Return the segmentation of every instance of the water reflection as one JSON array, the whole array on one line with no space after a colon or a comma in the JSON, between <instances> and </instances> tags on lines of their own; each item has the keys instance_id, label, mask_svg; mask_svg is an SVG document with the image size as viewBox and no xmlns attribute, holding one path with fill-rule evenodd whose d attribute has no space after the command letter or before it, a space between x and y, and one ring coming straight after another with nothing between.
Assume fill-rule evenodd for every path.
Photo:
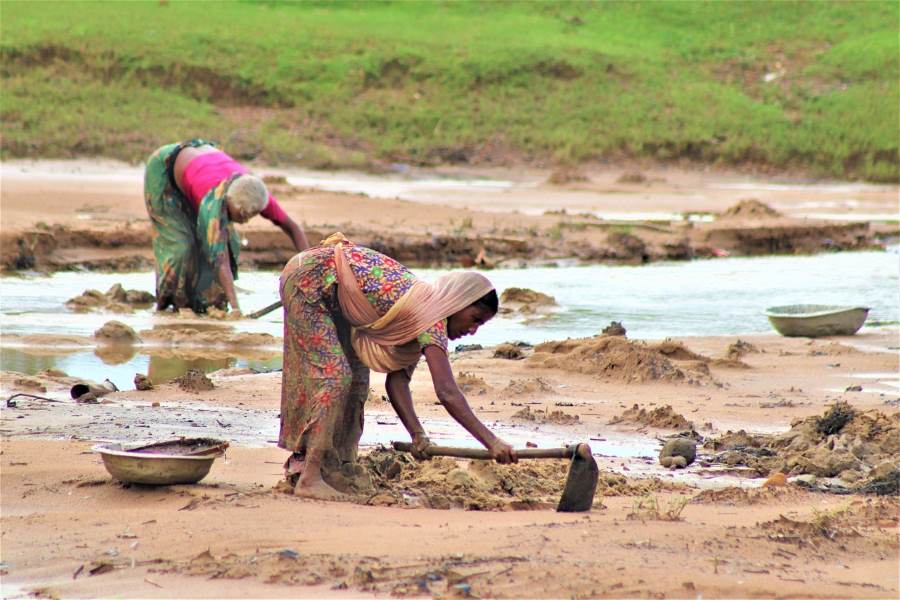
<instances>
[{"instance_id":1,"label":"water reflection","mask_svg":"<svg viewBox=\"0 0 900 600\"><path fill-rule=\"evenodd\" d=\"M48 370L85 380L98 381L109 379L121 390L134 390L134 377L136 373L146 374L154 384L165 383L183 375L191 368L207 373L226 368L247 368L259 371L269 371L282 368L282 358L280 353L260 353L247 357L221 355L212 357L186 356L170 351L147 353L132 347L119 348L99 347L93 351L68 351L57 348L18 348L0 347L0 370L34 375Z\"/></svg>"}]
</instances>

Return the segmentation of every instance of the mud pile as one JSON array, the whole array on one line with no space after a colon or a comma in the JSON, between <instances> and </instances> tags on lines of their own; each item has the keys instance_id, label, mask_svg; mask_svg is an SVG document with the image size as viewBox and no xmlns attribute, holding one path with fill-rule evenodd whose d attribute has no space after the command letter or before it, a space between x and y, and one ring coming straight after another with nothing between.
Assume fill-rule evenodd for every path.
<instances>
[{"instance_id":1,"label":"mud pile","mask_svg":"<svg viewBox=\"0 0 900 600\"><path fill-rule=\"evenodd\" d=\"M511 394L519 396L550 392L553 388L547 381L540 377L521 379L512 379L504 391L508 394Z\"/></svg>"},{"instance_id":2,"label":"mud pile","mask_svg":"<svg viewBox=\"0 0 900 600\"><path fill-rule=\"evenodd\" d=\"M753 219L766 218L775 218L783 216L780 213L766 204L756 199L744 199L724 211L721 216L723 218L749 218Z\"/></svg>"},{"instance_id":3,"label":"mud pile","mask_svg":"<svg viewBox=\"0 0 900 600\"><path fill-rule=\"evenodd\" d=\"M750 343L738 338L735 342L729 345L726 351L726 360L740 360L744 356L751 353L759 353L760 351L757 347Z\"/></svg>"},{"instance_id":4,"label":"mud pile","mask_svg":"<svg viewBox=\"0 0 900 600\"><path fill-rule=\"evenodd\" d=\"M559 410L550 411L549 409L533 411L527 406L512 415L513 419L523 420L540 424L552 424L567 425L579 423L580 419L578 415L571 415Z\"/></svg>"},{"instance_id":5,"label":"mud pile","mask_svg":"<svg viewBox=\"0 0 900 600\"><path fill-rule=\"evenodd\" d=\"M612 419L608 424L631 423L660 428L665 428L683 430L689 430L693 429L693 423L687 420L681 415L675 412L670 405L655 408L649 411L635 403L631 408L626 410L620 415Z\"/></svg>"},{"instance_id":6,"label":"mud pile","mask_svg":"<svg viewBox=\"0 0 900 600\"><path fill-rule=\"evenodd\" d=\"M549 312L558 305L554 297L530 289L524 288L511 287L506 289L501 295L500 300L500 314L507 314L516 313L524 315L531 315Z\"/></svg>"},{"instance_id":7,"label":"mud pile","mask_svg":"<svg viewBox=\"0 0 900 600\"><path fill-rule=\"evenodd\" d=\"M563 490L569 461L560 460L523 461L515 465L501 465L488 461L459 462L449 458L436 458L419 463L408 454L384 448L379 448L360 458L359 463L369 473L376 492L369 496L365 504L419 506L438 509L461 508L468 510L516 510L547 509L555 507Z\"/></svg>"},{"instance_id":8,"label":"mud pile","mask_svg":"<svg viewBox=\"0 0 900 600\"><path fill-rule=\"evenodd\" d=\"M667 342L655 346L628 340L620 336L597 336L588 338L546 342L535 346L534 352L527 362L531 367L552 368L592 375L599 378L630 383L639 383L659 381L704 385L713 381L706 363L701 356L687 350L683 345ZM676 365L672 361L684 361L682 365Z\"/></svg>"},{"instance_id":9,"label":"mud pile","mask_svg":"<svg viewBox=\"0 0 900 600\"><path fill-rule=\"evenodd\" d=\"M77 312L87 312L97 310L106 310L121 313L131 313L136 308L149 308L155 301L155 297L148 292L137 290L125 290L121 284L116 283L105 293L92 289L86 290L80 295L66 301L66 306Z\"/></svg>"},{"instance_id":10,"label":"mud pile","mask_svg":"<svg viewBox=\"0 0 900 600\"><path fill-rule=\"evenodd\" d=\"M456 376L456 381L461 391L465 394L485 394L490 388L483 378L479 377L471 372L461 371Z\"/></svg>"},{"instance_id":11,"label":"mud pile","mask_svg":"<svg viewBox=\"0 0 900 600\"><path fill-rule=\"evenodd\" d=\"M717 452L712 461L732 465L744 465L756 470L761 475L778 472L801 477L797 480L807 486L827 491L842 492L854 492L900 495L900 412L888 416L876 410L858 411L845 402L839 402L822 415L795 421L789 431L775 435L749 434L745 431L729 432L719 438L707 442L706 447Z\"/></svg>"}]
</instances>

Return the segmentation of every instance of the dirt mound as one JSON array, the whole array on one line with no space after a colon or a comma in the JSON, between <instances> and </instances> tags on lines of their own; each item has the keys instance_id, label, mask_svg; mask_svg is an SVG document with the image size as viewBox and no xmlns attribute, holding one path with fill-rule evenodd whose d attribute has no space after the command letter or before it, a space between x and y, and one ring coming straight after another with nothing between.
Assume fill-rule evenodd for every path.
<instances>
[{"instance_id":1,"label":"dirt mound","mask_svg":"<svg viewBox=\"0 0 900 600\"><path fill-rule=\"evenodd\" d=\"M135 331L130 326L118 321L107 321L101 328L94 332L94 336L100 343L115 344L133 344L141 341Z\"/></svg>"},{"instance_id":2,"label":"dirt mound","mask_svg":"<svg viewBox=\"0 0 900 600\"><path fill-rule=\"evenodd\" d=\"M764 475L778 471L790 475L804 476L801 481L807 486L830 491L857 491L868 493L897 495L900 490L900 412L888 416L876 410L860 412L844 402L838 402L822 415L795 421L789 431L774 435L750 434L744 431L728 432L719 438L707 442L706 447L719 452L713 457L713 461L733 465L745 465Z\"/></svg>"},{"instance_id":3,"label":"dirt mound","mask_svg":"<svg viewBox=\"0 0 900 600\"><path fill-rule=\"evenodd\" d=\"M728 488L703 490L694 497L691 502L695 504L713 504L736 505L740 506L771 502L782 502L787 498L794 497L808 493L795 487L765 488L755 488L727 487Z\"/></svg>"},{"instance_id":4,"label":"dirt mound","mask_svg":"<svg viewBox=\"0 0 900 600\"><path fill-rule=\"evenodd\" d=\"M539 377L534 378L511 380L504 392L516 395L525 395L550 392L553 388L547 381Z\"/></svg>"},{"instance_id":5,"label":"dirt mound","mask_svg":"<svg viewBox=\"0 0 900 600\"><path fill-rule=\"evenodd\" d=\"M759 353L760 350L750 343L738 338L735 342L729 345L726 351L726 359L736 361L740 359L744 356L751 353Z\"/></svg>"},{"instance_id":6,"label":"dirt mound","mask_svg":"<svg viewBox=\"0 0 900 600\"><path fill-rule=\"evenodd\" d=\"M67 390L80 380L74 377L69 377L66 373L53 369L47 369L32 375L28 375L13 371L0 371L0 384L3 388L18 392L42 392Z\"/></svg>"},{"instance_id":7,"label":"dirt mound","mask_svg":"<svg viewBox=\"0 0 900 600\"><path fill-rule=\"evenodd\" d=\"M513 344L508 343L504 343L497 346L496 347L493 354L493 358L501 358L511 360L520 360L525 358L525 354L521 348Z\"/></svg>"},{"instance_id":8,"label":"dirt mound","mask_svg":"<svg viewBox=\"0 0 900 600\"><path fill-rule=\"evenodd\" d=\"M516 465L501 466L489 461L458 462L449 458L437 458L419 463L408 454L384 448L379 448L360 458L360 465L369 473L376 492L362 501L367 504L413 506L442 509L461 508L468 510L514 510L547 509L555 507L562 492L569 464L564 460L523 461Z\"/></svg>"},{"instance_id":9,"label":"dirt mound","mask_svg":"<svg viewBox=\"0 0 900 600\"><path fill-rule=\"evenodd\" d=\"M631 383L658 381L698 384L705 384L713 381L708 368L702 360L691 359L691 364L677 366L671 361L680 360L682 356L699 356L689 351L680 344L668 342L654 346L628 340L619 336L598 336L591 338L546 342L536 346L533 354L527 361L533 367L553 368L592 375L602 378Z\"/></svg>"},{"instance_id":10,"label":"dirt mound","mask_svg":"<svg viewBox=\"0 0 900 600\"><path fill-rule=\"evenodd\" d=\"M526 406L512 415L513 419L523 420L541 424L552 424L567 425L579 423L580 419L578 415L571 415L559 410L550 411L549 409L532 411L530 407Z\"/></svg>"},{"instance_id":11,"label":"dirt mound","mask_svg":"<svg viewBox=\"0 0 900 600\"><path fill-rule=\"evenodd\" d=\"M477 376L472 373L464 371L460 371L456 376L456 381L461 391L465 394L485 394L490 388L483 378Z\"/></svg>"},{"instance_id":12,"label":"dirt mound","mask_svg":"<svg viewBox=\"0 0 900 600\"><path fill-rule=\"evenodd\" d=\"M766 204L756 199L744 199L722 212L721 218L775 218L780 217L783 215Z\"/></svg>"},{"instance_id":13,"label":"dirt mound","mask_svg":"<svg viewBox=\"0 0 900 600\"><path fill-rule=\"evenodd\" d=\"M128 313L133 312L134 308L147 308L156 300L152 293L136 290L125 290L121 284L116 283L105 293L92 289L86 290L80 295L67 300L65 304L71 309L77 312L86 312L94 310L108 310L113 312Z\"/></svg>"},{"instance_id":14,"label":"dirt mound","mask_svg":"<svg viewBox=\"0 0 900 600\"><path fill-rule=\"evenodd\" d=\"M621 322L611 321L609 325L602 330L602 335L617 336L626 336L627 332L625 328Z\"/></svg>"},{"instance_id":15,"label":"dirt mound","mask_svg":"<svg viewBox=\"0 0 900 600\"><path fill-rule=\"evenodd\" d=\"M175 346L216 346L239 347L252 347L280 345L279 341L272 335L265 333L235 332L224 326L220 326L210 329L200 329L191 325L155 327L151 330L141 331L140 335L142 340L168 344Z\"/></svg>"},{"instance_id":16,"label":"dirt mound","mask_svg":"<svg viewBox=\"0 0 900 600\"><path fill-rule=\"evenodd\" d=\"M530 289L524 288L511 287L503 291L500 298L500 314L506 314L517 313L525 315L530 315L541 312L548 312L554 307L558 305L554 297Z\"/></svg>"},{"instance_id":17,"label":"dirt mound","mask_svg":"<svg viewBox=\"0 0 900 600\"><path fill-rule=\"evenodd\" d=\"M625 411L620 415L612 419L608 424L631 423L645 425L653 427L683 430L689 430L693 429L693 423L687 420L681 415L675 412L670 405L655 408L649 411L635 403L631 408Z\"/></svg>"},{"instance_id":18,"label":"dirt mound","mask_svg":"<svg viewBox=\"0 0 900 600\"><path fill-rule=\"evenodd\" d=\"M687 489L683 484L663 481L657 478L645 479L630 479L621 474L601 472L598 479L597 495L606 497L623 496L642 496L663 491L675 491Z\"/></svg>"},{"instance_id":19,"label":"dirt mound","mask_svg":"<svg viewBox=\"0 0 900 600\"><path fill-rule=\"evenodd\" d=\"M179 388L185 391L194 392L208 391L214 389L212 381L202 372L194 369L190 369L183 376L173 379L172 382L177 384Z\"/></svg>"}]
</instances>

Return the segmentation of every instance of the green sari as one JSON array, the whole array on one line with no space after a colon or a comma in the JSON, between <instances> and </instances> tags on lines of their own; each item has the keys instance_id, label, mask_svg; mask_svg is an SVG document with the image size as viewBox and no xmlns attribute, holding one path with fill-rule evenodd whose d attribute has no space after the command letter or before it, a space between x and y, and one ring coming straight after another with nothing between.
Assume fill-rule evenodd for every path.
<instances>
[{"instance_id":1,"label":"green sari","mask_svg":"<svg viewBox=\"0 0 900 600\"><path fill-rule=\"evenodd\" d=\"M201 201L199 210L195 212L187 199L174 184L172 170L177 154L182 148L212 145L207 141L196 139L187 142L163 146L155 151L148 160L145 172L144 188L145 202L153 227L153 248L156 264L156 287L157 309L163 310L171 306L177 309L187 307L199 313L205 312L208 307L227 308L227 299L224 290L218 283L217 270L221 261L228 260L235 280L238 276L237 264L240 248L239 238L228 216L225 198L229 185L239 174L232 175L207 193Z\"/></svg>"}]
</instances>

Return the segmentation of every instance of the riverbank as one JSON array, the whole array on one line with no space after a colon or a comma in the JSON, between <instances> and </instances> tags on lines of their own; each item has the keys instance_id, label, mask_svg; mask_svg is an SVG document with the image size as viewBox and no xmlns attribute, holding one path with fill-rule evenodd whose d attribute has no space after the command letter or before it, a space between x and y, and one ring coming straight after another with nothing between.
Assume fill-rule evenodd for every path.
<instances>
[{"instance_id":1,"label":"riverbank","mask_svg":"<svg viewBox=\"0 0 900 600\"><path fill-rule=\"evenodd\" d=\"M257 166L288 213L304 224L313 243L339 229L357 242L375 247L411 266L512 266L574 259L584 263L631 264L729 255L750 256L874 248L900 234L896 217L896 186L774 181L669 169L641 171L613 168L586 174L585 180L553 184L548 171L469 170L415 171L402 175L375 177L350 173L339 177L307 172L294 172ZM140 170L115 162L58 161L24 162L3 162L0 268L4 270L135 270L152 268L151 235L142 198ZM240 260L245 268L280 268L293 252L285 235L260 218L238 228L245 241ZM332 191L327 189L369 190L369 195Z\"/></svg>"},{"instance_id":2,"label":"riverbank","mask_svg":"<svg viewBox=\"0 0 900 600\"><path fill-rule=\"evenodd\" d=\"M785 431L798 419L820 415L839 399L865 415L874 410L897 422L896 327L845 338L809 340L764 335L741 338L682 338L658 347L677 369L692 373L691 381L627 367L624 372L551 364L542 348L523 348L521 361L494 356L494 348L452 353L452 365L476 413L520 447L531 441L542 447L589 440L604 473L593 511L585 516L553 513L548 495L522 504L517 486L506 496L473 512L453 503L467 477L485 477L462 461L454 473L434 467L426 479L406 484L413 500L418 484L445 491L451 509L424 508L415 502L399 505L384 495L362 500L364 505L300 500L277 490L285 452L274 447L281 376L233 369L210 374L211 391L170 383L149 391L116 392L96 404L55 403L24 398L2 409L3 595L169 597L173 594L195 597L334 597L430 595L510 597L734 596L801 594L814 597L895 597L898 589L896 533L900 508L895 497L823 494L798 485L759 487L767 475L740 463L719 465L714 448L701 445L699 462L673 473L656 463L657 440L691 424L703 439L726 439L728 430L767 434ZM127 487L110 479L97 455L90 452L91 440L135 441L177 435L200 435L232 440L232 446L200 485L163 488ZM419 414L436 442L471 444L436 403L426 369L418 369L411 385ZM406 438L373 378L363 442L365 454L377 443ZM47 396L65 399L68 382L49 372L41 380ZM5 374L3 390L16 389Z\"/></svg>"}]
</instances>

